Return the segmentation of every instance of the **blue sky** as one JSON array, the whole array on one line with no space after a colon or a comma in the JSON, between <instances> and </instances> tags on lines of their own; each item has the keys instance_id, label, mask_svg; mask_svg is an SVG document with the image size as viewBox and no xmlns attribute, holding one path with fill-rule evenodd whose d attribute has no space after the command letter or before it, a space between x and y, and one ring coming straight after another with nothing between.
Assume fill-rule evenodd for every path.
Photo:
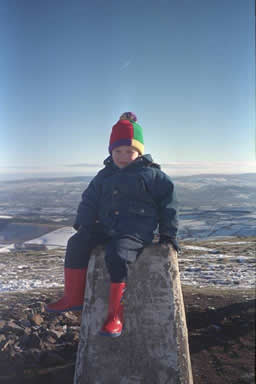
<instances>
[{"instance_id":1,"label":"blue sky","mask_svg":"<svg viewBox=\"0 0 256 384\"><path fill-rule=\"evenodd\" d=\"M21 172L27 169L48 170L86 170L85 164L100 164L107 155L108 141L112 126L123 111L135 111L144 130L145 150L159 163L194 163L228 162L252 164L255 160L255 35L254 0L248 0L112 0L72 0L1 0L0 5L0 48L2 53L0 61L0 172Z\"/></svg>"}]
</instances>

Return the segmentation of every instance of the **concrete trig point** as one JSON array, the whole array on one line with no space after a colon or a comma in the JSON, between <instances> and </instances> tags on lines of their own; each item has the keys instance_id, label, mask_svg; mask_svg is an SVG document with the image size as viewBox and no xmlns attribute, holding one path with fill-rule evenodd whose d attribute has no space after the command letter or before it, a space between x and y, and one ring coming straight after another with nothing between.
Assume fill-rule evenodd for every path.
<instances>
[{"instance_id":1,"label":"concrete trig point","mask_svg":"<svg viewBox=\"0 0 256 384\"><path fill-rule=\"evenodd\" d=\"M186 321L177 260L177 253L169 246L152 245L144 249L137 262L130 266L127 288L124 297L124 311L125 327L121 336L114 338L100 336L99 332L107 314L109 287L109 277L105 266L103 249L99 247L94 250L89 263L86 291L81 325L80 340L77 354L74 384L193 384Z\"/></svg>"}]
</instances>

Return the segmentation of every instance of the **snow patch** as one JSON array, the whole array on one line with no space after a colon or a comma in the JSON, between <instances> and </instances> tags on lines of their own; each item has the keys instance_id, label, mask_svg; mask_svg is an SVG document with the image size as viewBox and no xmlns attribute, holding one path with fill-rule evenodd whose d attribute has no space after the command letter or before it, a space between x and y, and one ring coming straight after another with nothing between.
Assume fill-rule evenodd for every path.
<instances>
[{"instance_id":1,"label":"snow patch","mask_svg":"<svg viewBox=\"0 0 256 384\"><path fill-rule=\"evenodd\" d=\"M61 247L66 247L68 239L76 232L72 227L64 227L51 232L37 238L30 240L24 243L25 246L29 244L36 244L43 245L48 249L53 249Z\"/></svg>"},{"instance_id":2,"label":"snow patch","mask_svg":"<svg viewBox=\"0 0 256 384\"><path fill-rule=\"evenodd\" d=\"M11 252L16 249L16 248L15 244L10 244L10 245L0 248L0 253L7 253Z\"/></svg>"},{"instance_id":3,"label":"snow patch","mask_svg":"<svg viewBox=\"0 0 256 384\"><path fill-rule=\"evenodd\" d=\"M214 250L209 248L197 246L192 246L186 245L184 246L183 247L183 248L193 250L205 251L212 252L216 250Z\"/></svg>"},{"instance_id":4,"label":"snow patch","mask_svg":"<svg viewBox=\"0 0 256 384\"><path fill-rule=\"evenodd\" d=\"M222 241L224 242L217 242L218 245L226 245L224 244L233 245L249 244L254 243L251 241L247 241L235 242L229 241L231 242L227 241ZM212 242L209 244L216 244L216 242Z\"/></svg>"},{"instance_id":5,"label":"snow patch","mask_svg":"<svg viewBox=\"0 0 256 384\"><path fill-rule=\"evenodd\" d=\"M37 288L43 288L60 287L64 285L60 283L52 281L47 281L28 279L19 280L15 279L9 279L11 280L7 283L9 284L4 284L0 283L0 292L20 291L24 291L31 290Z\"/></svg>"}]
</instances>

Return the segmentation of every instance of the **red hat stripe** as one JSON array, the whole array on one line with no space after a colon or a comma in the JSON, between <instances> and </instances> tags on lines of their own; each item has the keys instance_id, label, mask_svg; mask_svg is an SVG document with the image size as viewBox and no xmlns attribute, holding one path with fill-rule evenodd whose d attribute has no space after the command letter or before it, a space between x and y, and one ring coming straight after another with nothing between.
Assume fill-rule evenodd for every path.
<instances>
[{"instance_id":1,"label":"red hat stripe","mask_svg":"<svg viewBox=\"0 0 256 384\"><path fill-rule=\"evenodd\" d=\"M112 132L110 137L109 148L109 152L111 153L113 149L119 146L123 145L134 146L138 150L140 154L143 154L144 152L143 134L141 126L134 122L129 120L121 119L112 127Z\"/></svg>"},{"instance_id":2,"label":"red hat stripe","mask_svg":"<svg viewBox=\"0 0 256 384\"><path fill-rule=\"evenodd\" d=\"M110 144L121 139L128 138L132 139L133 137L133 126L131 122L123 120L121 125L120 123L113 126L110 142Z\"/></svg>"}]
</instances>

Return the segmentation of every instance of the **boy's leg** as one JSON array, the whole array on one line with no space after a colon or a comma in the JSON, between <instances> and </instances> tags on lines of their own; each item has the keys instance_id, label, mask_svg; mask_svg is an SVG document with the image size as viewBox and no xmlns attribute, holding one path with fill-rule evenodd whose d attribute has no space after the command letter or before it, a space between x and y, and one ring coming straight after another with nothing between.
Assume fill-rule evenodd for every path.
<instances>
[{"instance_id":1,"label":"boy's leg","mask_svg":"<svg viewBox=\"0 0 256 384\"><path fill-rule=\"evenodd\" d=\"M97 239L93 232L88 232L85 228L80 228L77 233L74 234L68 241L66 251L64 267L67 268L78 269L87 268L89 261L92 249L100 243L100 238Z\"/></svg>"},{"instance_id":2,"label":"boy's leg","mask_svg":"<svg viewBox=\"0 0 256 384\"><path fill-rule=\"evenodd\" d=\"M128 276L128 264L135 262L137 258L142 252L146 244L141 240L133 236L124 235L119 237L113 238L107 243L106 249L105 260L106 264L110 277L112 283L118 283L126 281Z\"/></svg>"},{"instance_id":3,"label":"boy's leg","mask_svg":"<svg viewBox=\"0 0 256 384\"><path fill-rule=\"evenodd\" d=\"M106 241L106 237L103 232L95 231L90 233L82 228L68 240L66 252L64 274L64 296L56 302L49 304L46 308L47 311L52 312L62 312L72 310L81 310L83 305L84 294L86 282L86 274L91 252L94 247Z\"/></svg>"},{"instance_id":4,"label":"boy's leg","mask_svg":"<svg viewBox=\"0 0 256 384\"><path fill-rule=\"evenodd\" d=\"M119 238L114 238L107 243L106 250L106 255L105 257L106 265L110 275L111 281L109 299L108 315L100 333L105 336L116 337L121 335L123 324L123 295L126 287L126 283L128 275L128 264L136 261L137 257L141 254L145 246L143 242L131 236L123 236Z\"/></svg>"}]
</instances>

